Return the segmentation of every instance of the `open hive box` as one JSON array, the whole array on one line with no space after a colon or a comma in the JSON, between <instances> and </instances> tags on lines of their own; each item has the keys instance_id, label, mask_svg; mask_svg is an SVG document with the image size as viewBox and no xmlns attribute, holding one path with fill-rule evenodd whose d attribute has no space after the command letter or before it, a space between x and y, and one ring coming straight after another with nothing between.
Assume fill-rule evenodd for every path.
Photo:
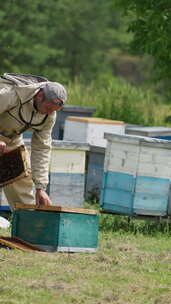
<instances>
[{"instance_id":1,"label":"open hive box","mask_svg":"<svg viewBox=\"0 0 171 304\"><path fill-rule=\"evenodd\" d=\"M12 237L16 237L37 246L41 249L48 251L78 252L95 252L97 248L98 238L98 212L90 209L61 207L59 206L50 206L48 207L32 205L26 205L16 204L16 209L14 212L12 222Z\"/></svg>"}]
</instances>

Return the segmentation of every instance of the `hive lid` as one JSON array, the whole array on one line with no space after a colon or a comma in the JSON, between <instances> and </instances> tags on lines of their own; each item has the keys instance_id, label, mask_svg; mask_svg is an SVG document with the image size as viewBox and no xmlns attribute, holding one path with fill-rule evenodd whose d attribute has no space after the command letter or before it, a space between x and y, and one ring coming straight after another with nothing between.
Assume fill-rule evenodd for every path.
<instances>
[{"instance_id":1,"label":"hive lid","mask_svg":"<svg viewBox=\"0 0 171 304\"><path fill-rule=\"evenodd\" d=\"M87 214L98 214L98 211L90 209L78 208L67 207L57 206L39 206L35 205L27 204L16 203L15 205L15 209L21 209L34 210L45 211L62 212L72 213Z\"/></svg>"},{"instance_id":2,"label":"hive lid","mask_svg":"<svg viewBox=\"0 0 171 304\"><path fill-rule=\"evenodd\" d=\"M100 124L110 124L119 125L123 125L126 124L122 121L113 120L101 118L93 117L81 117L73 116L69 116L65 119L68 120L69 120L81 122L91 123Z\"/></svg>"},{"instance_id":3,"label":"hive lid","mask_svg":"<svg viewBox=\"0 0 171 304\"><path fill-rule=\"evenodd\" d=\"M106 133L105 131L104 136L104 138L112 142L117 142L131 144L139 144L148 146L159 147L164 148L171 149L171 141L169 140L167 140L156 138L135 135L131 135L125 134L123 135L111 133Z\"/></svg>"},{"instance_id":4,"label":"hive lid","mask_svg":"<svg viewBox=\"0 0 171 304\"><path fill-rule=\"evenodd\" d=\"M170 128L159 126L146 127L142 126L126 126L126 133L128 134L132 134L146 136L171 136L171 128Z\"/></svg>"}]
</instances>

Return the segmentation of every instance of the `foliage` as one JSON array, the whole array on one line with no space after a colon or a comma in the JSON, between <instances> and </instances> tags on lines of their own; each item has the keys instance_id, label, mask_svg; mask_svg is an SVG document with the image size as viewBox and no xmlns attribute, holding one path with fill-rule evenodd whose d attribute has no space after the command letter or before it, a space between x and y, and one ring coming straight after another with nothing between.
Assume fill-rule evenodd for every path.
<instances>
[{"instance_id":1,"label":"foliage","mask_svg":"<svg viewBox=\"0 0 171 304\"><path fill-rule=\"evenodd\" d=\"M146 53L152 55L155 61L155 66L157 74L160 79L171 80L171 71L170 67L171 63L171 55L170 51L171 43L171 37L170 33L171 23L171 5L168 0L146 0L142 1L138 0L116 0L117 4L121 7L124 12L131 16L132 20L129 24L129 31L133 32L134 38L131 44L132 49L135 53L142 54Z\"/></svg>"},{"instance_id":2,"label":"foliage","mask_svg":"<svg viewBox=\"0 0 171 304\"><path fill-rule=\"evenodd\" d=\"M137 218L125 216L108 214L101 214L100 217L100 227L101 231L106 232L117 232L122 234L124 233L128 233L148 235L155 235L162 234L166 235L171 236L171 223L168 222L159 218L153 218L149 219L148 217L140 220Z\"/></svg>"},{"instance_id":3,"label":"foliage","mask_svg":"<svg viewBox=\"0 0 171 304\"><path fill-rule=\"evenodd\" d=\"M110 69L110 49L117 48L125 49L129 35L126 35L119 14L113 10L113 0L106 1L100 0L49 0L48 2L39 0L9 0L1 3L0 20L0 36L1 54L0 73L6 72L38 74L50 78L51 80L60 79L61 83L82 75L85 80L95 79L98 74Z\"/></svg>"},{"instance_id":4,"label":"foliage","mask_svg":"<svg viewBox=\"0 0 171 304\"><path fill-rule=\"evenodd\" d=\"M81 82L76 80L74 83L70 83L68 87L69 98L68 103L83 106L91 106L96 108L95 116L100 117L116 120L121 120L131 124L152 125L165 125L164 119L169 113L169 106L162 103L161 96L157 95L151 90L143 90L139 88L135 88L121 79L115 78L111 76L110 77L103 75L104 76L95 81L91 82L89 86L86 85Z\"/></svg>"}]
</instances>

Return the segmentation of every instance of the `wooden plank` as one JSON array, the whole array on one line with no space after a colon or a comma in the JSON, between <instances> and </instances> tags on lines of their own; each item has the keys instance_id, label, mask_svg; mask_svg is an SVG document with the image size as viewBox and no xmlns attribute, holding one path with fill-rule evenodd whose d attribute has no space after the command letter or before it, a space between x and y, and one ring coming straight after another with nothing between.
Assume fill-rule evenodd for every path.
<instances>
[{"instance_id":1,"label":"wooden plank","mask_svg":"<svg viewBox=\"0 0 171 304\"><path fill-rule=\"evenodd\" d=\"M24 251L42 251L40 252L44 251L42 250L36 246L17 237L2 237L1 235L0 240L0 245L2 245L10 248L23 250Z\"/></svg>"},{"instance_id":2,"label":"wooden plank","mask_svg":"<svg viewBox=\"0 0 171 304\"><path fill-rule=\"evenodd\" d=\"M89 214L98 214L99 212L95 210L90 209L78 208L73 208L57 206L40 206L29 204L27 204L15 203L15 209L28 209L37 210L48 211L65 212L72 213Z\"/></svg>"}]
</instances>

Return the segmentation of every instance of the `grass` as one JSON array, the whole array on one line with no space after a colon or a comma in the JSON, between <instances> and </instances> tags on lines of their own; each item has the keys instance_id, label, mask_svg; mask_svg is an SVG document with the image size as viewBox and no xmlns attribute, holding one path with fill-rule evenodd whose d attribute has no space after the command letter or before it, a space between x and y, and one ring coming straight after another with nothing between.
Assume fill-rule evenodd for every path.
<instances>
[{"instance_id":1,"label":"grass","mask_svg":"<svg viewBox=\"0 0 171 304\"><path fill-rule=\"evenodd\" d=\"M23 252L18 250L0 249L0 303L7 304L28 304L32 303L39 304L57 304L72 303L79 304L83 303L90 304L170 304L171 302L171 241L170 234L158 232L152 235L138 232L125 231L120 229L117 231L112 231L111 225L104 232L104 218L101 222L99 237L99 247L97 252L92 254L78 253L37 253ZM0 229L0 235L8 235L10 231Z\"/></svg>"},{"instance_id":2,"label":"grass","mask_svg":"<svg viewBox=\"0 0 171 304\"><path fill-rule=\"evenodd\" d=\"M37 253L23 252L18 250L0 249L0 304L73 304L143 304L171 304L171 225L166 222L135 221L125 216L118 216L102 214L100 218L99 244L97 252L92 254L78 253ZM78 83L73 84L69 89L69 103L84 106L92 106L97 108L96 116L114 119L132 123L151 125L162 125L170 110L169 106L158 101L157 97L150 92L143 92L139 89L134 88L119 81L112 79L99 84L95 83L87 87ZM10 231L0 229L0 235L9 235ZM92 209L98 207L91 204ZM86 208L91 206L87 204Z\"/></svg>"}]
</instances>

